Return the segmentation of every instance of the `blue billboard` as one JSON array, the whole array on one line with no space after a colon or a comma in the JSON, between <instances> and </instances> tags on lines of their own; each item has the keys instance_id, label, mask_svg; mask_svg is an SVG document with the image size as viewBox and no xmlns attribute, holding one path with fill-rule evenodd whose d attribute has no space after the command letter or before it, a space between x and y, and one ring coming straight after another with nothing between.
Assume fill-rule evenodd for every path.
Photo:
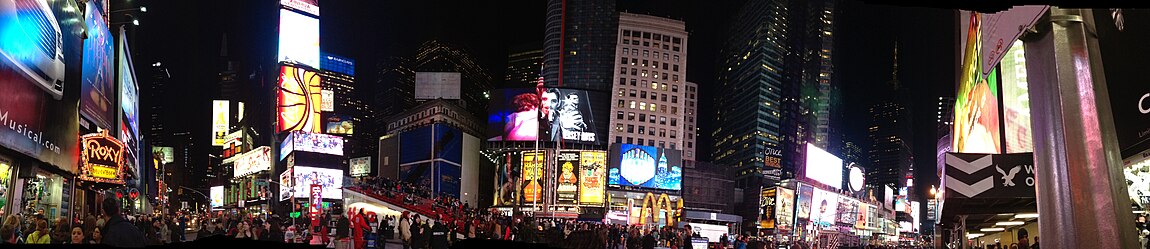
<instances>
[{"instance_id":1,"label":"blue billboard","mask_svg":"<svg viewBox=\"0 0 1150 249\"><path fill-rule=\"evenodd\" d=\"M432 156L432 126L425 126L404 132L400 134L400 164L404 164L422 161L430 160Z\"/></svg>"},{"instance_id":2,"label":"blue billboard","mask_svg":"<svg viewBox=\"0 0 1150 249\"><path fill-rule=\"evenodd\" d=\"M321 52L320 64L320 68L327 71L338 73L350 76L355 76L355 60L337 55Z\"/></svg>"},{"instance_id":3,"label":"blue billboard","mask_svg":"<svg viewBox=\"0 0 1150 249\"><path fill-rule=\"evenodd\" d=\"M608 185L619 188L635 187L640 188L677 191L681 189L682 175L682 151L632 144L613 144L610 153L612 157L608 172Z\"/></svg>"}]
</instances>

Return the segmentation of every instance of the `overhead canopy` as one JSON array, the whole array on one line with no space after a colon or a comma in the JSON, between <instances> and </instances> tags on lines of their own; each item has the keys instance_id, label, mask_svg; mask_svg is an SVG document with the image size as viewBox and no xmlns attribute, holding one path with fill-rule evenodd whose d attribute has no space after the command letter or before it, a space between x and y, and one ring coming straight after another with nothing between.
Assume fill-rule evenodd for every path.
<instances>
[{"instance_id":1,"label":"overhead canopy","mask_svg":"<svg viewBox=\"0 0 1150 249\"><path fill-rule=\"evenodd\" d=\"M992 227L998 222L1011 221L1031 221L1035 218L1025 218L1015 219L1016 214L1033 214L1037 212L1036 198L946 198L942 211L940 223L944 228L951 228L956 224L961 224L960 217L966 215L966 229L969 231L978 231L978 229Z\"/></svg>"}]
</instances>

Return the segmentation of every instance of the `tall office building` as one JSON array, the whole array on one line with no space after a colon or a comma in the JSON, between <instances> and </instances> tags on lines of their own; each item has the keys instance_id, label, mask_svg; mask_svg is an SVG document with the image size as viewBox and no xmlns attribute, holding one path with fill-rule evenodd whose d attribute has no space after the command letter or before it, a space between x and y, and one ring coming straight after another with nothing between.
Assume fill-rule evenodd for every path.
<instances>
[{"instance_id":1,"label":"tall office building","mask_svg":"<svg viewBox=\"0 0 1150 249\"><path fill-rule=\"evenodd\" d=\"M357 84L355 76L355 60L333 54L321 53L320 64L322 69L319 73L324 80L322 89L332 91L333 110L324 115L323 127L324 133L345 136L345 154L350 158L355 157L368 156L373 150L375 142L374 132L369 127L368 121L372 111L363 99L362 88Z\"/></svg>"},{"instance_id":2,"label":"tall office building","mask_svg":"<svg viewBox=\"0 0 1150 249\"><path fill-rule=\"evenodd\" d=\"M805 25L801 25L804 42L797 45L802 46L802 57L803 61L802 82L804 86L818 91L809 91L818 94L807 101L814 101L808 105L813 113L810 124L814 144L818 147L826 149L833 154L841 154L836 150L841 147L841 116L840 112L841 101L834 76L833 52L834 48L834 28L835 0L818 0L814 1L803 1L806 8L796 8L801 14L805 14Z\"/></svg>"},{"instance_id":3,"label":"tall office building","mask_svg":"<svg viewBox=\"0 0 1150 249\"><path fill-rule=\"evenodd\" d=\"M506 69L504 87L525 87L532 88L536 86L538 78L541 72L543 61L543 49L537 44L531 44L536 46L524 45L512 49L508 57L508 64Z\"/></svg>"},{"instance_id":4,"label":"tall office building","mask_svg":"<svg viewBox=\"0 0 1150 249\"><path fill-rule=\"evenodd\" d=\"M141 96L141 106L146 106L146 111L148 117L143 126L147 128L145 137L150 144L156 146L165 145L170 142L169 133L169 115L170 107L167 100L167 89L171 76L167 68L160 62L154 62L149 68L150 80L149 84L140 84L147 85L147 94Z\"/></svg>"},{"instance_id":5,"label":"tall office building","mask_svg":"<svg viewBox=\"0 0 1150 249\"><path fill-rule=\"evenodd\" d=\"M684 152L684 159L687 166L692 166L696 159L697 133L699 131L696 119L698 115L698 101L699 95L698 84L691 82L685 82L685 99L686 103L684 117L685 122L684 137L684 144L683 148Z\"/></svg>"},{"instance_id":6,"label":"tall office building","mask_svg":"<svg viewBox=\"0 0 1150 249\"><path fill-rule=\"evenodd\" d=\"M373 134L381 135L387 133L386 124L389 116L398 114L416 106L414 95L414 72L411 58L397 56L386 58L375 67L378 75L376 85L378 86L373 98L373 125L368 128L373 130Z\"/></svg>"},{"instance_id":7,"label":"tall office building","mask_svg":"<svg viewBox=\"0 0 1150 249\"><path fill-rule=\"evenodd\" d=\"M615 0L548 0L543 56L543 69L544 85L550 88L562 88L592 90L603 92L611 91L614 75L615 46L619 33L618 29L619 13L615 10Z\"/></svg>"},{"instance_id":8,"label":"tall office building","mask_svg":"<svg viewBox=\"0 0 1150 249\"><path fill-rule=\"evenodd\" d=\"M686 107L688 87L686 80L686 64L687 34L684 22L666 18L628 13L620 13L619 20L616 66L615 75L615 95L611 111L614 115L609 135L613 143L639 144L673 149L686 150L687 122L688 111ZM694 155L693 149L689 155Z\"/></svg>"},{"instance_id":9,"label":"tall office building","mask_svg":"<svg viewBox=\"0 0 1150 249\"><path fill-rule=\"evenodd\" d=\"M876 96L880 100L871 106L869 110L871 117L868 135L870 142L868 167L866 171L869 187L880 190L883 185L891 185L895 187L905 187L905 177L912 172L913 164L913 131L909 89L902 85L897 78L897 47L894 53L895 61L892 73L892 80L885 84L889 93L887 96Z\"/></svg>"}]
</instances>

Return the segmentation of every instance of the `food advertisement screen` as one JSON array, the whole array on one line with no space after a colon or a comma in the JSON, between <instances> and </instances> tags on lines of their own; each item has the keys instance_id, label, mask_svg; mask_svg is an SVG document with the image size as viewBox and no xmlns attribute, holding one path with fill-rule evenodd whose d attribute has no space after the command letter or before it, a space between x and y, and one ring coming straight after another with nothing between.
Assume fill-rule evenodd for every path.
<instances>
[{"instance_id":1,"label":"food advertisement screen","mask_svg":"<svg viewBox=\"0 0 1150 249\"><path fill-rule=\"evenodd\" d=\"M279 38L279 47L278 60L282 62L291 62L297 64L305 65L312 68L320 69L320 24L319 19L307 16L285 9L280 9L280 15Z\"/></svg>"},{"instance_id":2,"label":"food advertisement screen","mask_svg":"<svg viewBox=\"0 0 1150 249\"><path fill-rule=\"evenodd\" d=\"M541 113L541 136L550 141L573 141L595 143L605 142L610 104L610 98L609 94L579 90L550 88L539 92L541 104L539 108Z\"/></svg>"},{"instance_id":3,"label":"food advertisement screen","mask_svg":"<svg viewBox=\"0 0 1150 249\"><path fill-rule=\"evenodd\" d=\"M606 179L606 152L602 151L583 151L580 153L579 186L579 202L584 205L598 205L604 202Z\"/></svg>"},{"instance_id":4,"label":"food advertisement screen","mask_svg":"<svg viewBox=\"0 0 1150 249\"><path fill-rule=\"evenodd\" d=\"M968 24L964 44L964 54L962 58L962 68L954 107L953 148L955 153L982 153L995 154L1002 153L1000 141L999 98L999 86L996 72L992 71L989 77L982 77L983 73L981 57L982 51L980 14L968 15L969 19L960 21Z\"/></svg>"},{"instance_id":5,"label":"food advertisement screen","mask_svg":"<svg viewBox=\"0 0 1150 249\"><path fill-rule=\"evenodd\" d=\"M541 197L542 195L542 172L543 164L546 163L546 154L542 151L526 151L522 153L523 177L523 184L522 189L523 202L531 202L542 201Z\"/></svg>"},{"instance_id":6,"label":"food advertisement screen","mask_svg":"<svg viewBox=\"0 0 1150 249\"><path fill-rule=\"evenodd\" d=\"M681 189L682 169L682 162L681 151L631 144L614 144L611 153L617 157L611 161L611 166L608 172L609 185L617 187L633 187L677 191Z\"/></svg>"},{"instance_id":7,"label":"food advertisement screen","mask_svg":"<svg viewBox=\"0 0 1150 249\"><path fill-rule=\"evenodd\" d=\"M324 130L326 134L353 135L354 133L354 125L353 120L350 116L344 115L333 115L327 118Z\"/></svg>"},{"instance_id":8,"label":"food advertisement screen","mask_svg":"<svg viewBox=\"0 0 1150 249\"><path fill-rule=\"evenodd\" d=\"M1032 137L1030 122L1030 111L1024 47L1020 39L1008 50L1000 63L1002 84L1002 100L1004 123L1006 132L1004 134L1006 141L1006 153L1018 153L1033 152Z\"/></svg>"},{"instance_id":9,"label":"food advertisement screen","mask_svg":"<svg viewBox=\"0 0 1150 249\"><path fill-rule=\"evenodd\" d=\"M487 118L488 128L487 133L488 141L536 141L540 130L539 115L539 107L542 103L536 89L521 89L500 89L492 92L491 99L488 110L489 114Z\"/></svg>"},{"instance_id":10,"label":"food advertisement screen","mask_svg":"<svg viewBox=\"0 0 1150 249\"><path fill-rule=\"evenodd\" d=\"M578 203L578 174L580 167L580 155L579 151L559 151L556 155L559 166L557 174L556 204L568 204L573 205Z\"/></svg>"},{"instance_id":11,"label":"food advertisement screen","mask_svg":"<svg viewBox=\"0 0 1150 249\"><path fill-rule=\"evenodd\" d=\"M103 106L92 106L93 102L104 102L110 97L94 90L96 86L103 90L114 91L111 73L111 35L106 33L107 27L93 29L87 34L94 53L98 51L105 54L82 57L87 47L82 37L87 25L101 26L94 22L103 22L103 18L94 18L98 13L95 6L99 1L88 2L89 11L76 11L86 9L74 1L16 1L21 4L13 5L11 0L0 6L0 45L0 96L0 145L65 170L75 173L79 164L79 120L80 98L86 99L88 107L102 107L95 112L111 119L115 107L108 102ZM89 66L89 59L92 63L90 72L99 75L98 71L103 70L101 77L96 77L90 81L88 75L83 75L81 69ZM81 94L86 89L92 89L96 96ZM105 35L104 40L96 41L98 35ZM105 129L116 130L106 124Z\"/></svg>"},{"instance_id":12,"label":"food advertisement screen","mask_svg":"<svg viewBox=\"0 0 1150 249\"><path fill-rule=\"evenodd\" d=\"M277 131L302 131L314 133L321 133L321 128L320 104L321 100L321 77L316 72L292 66L283 66L278 77L277 105L278 122Z\"/></svg>"},{"instance_id":13,"label":"food advertisement screen","mask_svg":"<svg viewBox=\"0 0 1150 249\"><path fill-rule=\"evenodd\" d=\"M229 101L225 100L213 100L212 129L212 146L224 146L225 144L229 129Z\"/></svg>"},{"instance_id":14,"label":"food advertisement screen","mask_svg":"<svg viewBox=\"0 0 1150 249\"><path fill-rule=\"evenodd\" d=\"M293 167L295 186L295 198L309 198L310 184L319 184L322 188L322 197L325 199L343 199L342 195L343 171L336 169L320 168L297 165Z\"/></svg>"}]
</instances>

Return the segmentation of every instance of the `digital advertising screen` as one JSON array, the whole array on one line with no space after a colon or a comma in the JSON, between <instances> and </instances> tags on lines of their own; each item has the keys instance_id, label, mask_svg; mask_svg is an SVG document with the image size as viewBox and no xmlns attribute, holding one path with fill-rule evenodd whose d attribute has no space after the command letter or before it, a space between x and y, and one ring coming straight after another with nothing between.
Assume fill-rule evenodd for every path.
<instances>
[{"instance_id":1,"label":"digital advertising screen","mask_svg":"<svg viewBox=\"0 0 1150 249\"><path fill-rule=\"evenodd\" d=\"M325 124L325 132L323 132L327 134L348 135L354 135L354 125L353 121L351 117L346 115L333 115L328 117Z\"/></svg>"},{"instance_id":2,"label":"digital advertising screen","mask_svg":"<svg viewBox=\"0 0 1150 249\"><path fill-rule=\"evenodd\" d=\"M372 173L371 161L371 157L361 157L349 159L349 174L354 177L365 176Z\"/></svg>"},{"instance_id":3,"label":"digital advertising screen","mask_svg":"<svg viewBox=\"0 0 1150 249\"><path fill-rule=\"evenodd\" d=\"M87 37L84 41L83 74L83 84L81 85L80 106L81 113L97 126L107 129L114 129L112 125L118 112L116 98L117 88L115 79L114 62L114 39L104 16L106 12L101 1L90 1L84 18L87 29ZM24 19L30 21L35 19Z\"/></svg>"},{"instance_id":4,"label":"digital advertising screen","mask_svg":"<svg viewBox=\"0 0 1150 249\"><path fill-rule=\"evenodd\" d=\"M234 177L238 178L239 177L250 174L271 169L271 149L267 146L262 146L241 155L239 159L234 162Z\"/></svg>"},{"instance_id":5,"label":"digital advertising screen","mask_svg":"<svg viewBox=\"0 0 1150 249\"><path fill-rule=\"evenodd\" d=\"M839 206L839 195L833 192L826 191L816 188L815 188L811 205L812 207L810 216L810 220L815 223L825 226L829 226L835 224Z\"/></svg>"},{"instance_id":6,"label":"digital advertising screen","mask_svg":"<svg viewBox=\"0 0 1150 249\"><path fill-rule=\"evenodd\" d=\"M912 201L911 203L910 201L911 211L910 213L913 220L912 229L912 231L917 232L919 231L920 225L921 224L920 219L921 218L920 211L921 203L917 201Z\"/></svg>"},{"instance_id":7,"label":"digital advertising screen","mask_svg":"<svg viewBox=\"0 0 1150 249\"><path fill-rule=\"evenodd\" d=\"M213 100L212 129L212 146L224 146L229 130L229 100Z\"/></svg>"},{"instance_id":8,"label":"digital advertising screen","mask_svg":"<svg viewBox=\"0 0 1150 249\"><path fill-rule=\"evenodd\" d=\"M0 144L18 153L24 154L60 168L76 173L79 163L79 103L81 98L92 101L106 101L109 96L96 92L94 87L114 91L111 80L111 37L105 23L102 32L96 28L87 33L92 44L92 53L103 51L104 55L86 57L82 56L88 47L82 37L86 26L100 26L104 19L98 18L85 18L98 15L94 5L100 1L92 1L87 4L93 11L76 11L85 9L85 5L78 5L76 1L19 1L17 5L10 1L0 4L0 90L0 140ZM92 68L100 68L104 70L102 77L88 81L88 76L82 74L86 59L91 59L93 64L102 60L105 64L94 64ZM108 101L103 109L94 110L110 119L115 107ZM85 88L92 89L97 96L83 95ZM96 40L98 35L106 35L101 45ZM94 82L105 84L98 86L90 85ZM106 130L116 128L105 125Z\"/></svg>"},{"instance_id":9,"label":"digital advertising screen","mask_svg":"<svg viewBox=\"0 0 1150 249\"><path fill-rule=\"evenodd\" d=\"M435 162L436 170L436 175L434 179L435 188L434 189L437 194L455 197L456 198L460 198L461 184L461 166L445 162L438 161L440 162Z\"/></svg>"},{"instance_id":10,"label":"digital advertising screen","mask_svg":"<svg viewBox=\"0 0 1150 249\"><path fill-rule=\"evenodd\" d=\"M789 230L793 228L793 221L795 209L794 200L795 202L795 191L787 188L778 187L775 207L776 227L781 230Z\"/></svg>"},{"instance_id":11,"label":"digital advertising screen","mask_svg":"<svg viewBox=\"0 0 1150 249\"><path fill-rule=\"evenodd\" d=\"M1018 153L1033 152L1032 137L1030 122L1030 111L1024 47L1021 40L1017 40L1006 53L1000 63L1002 86L1002 100L1004 123L1005 127L1006 153Z\"/></svg>"},{"instance_id":12,"label":"digital advertising screen","mask_svg":"<svg viewBox=\"0 0 1150 249\"><path fill-rule=\"evenodd\" d=\"M1109 94L1111 111L1116 135L1122 158L1129 158L1141 155L1150 147L1150 112L1150 84L1146 84L1146 65L1150 65L1150 46L1146 46L1150 41L1150 20L1142 17L1150 16L1150 10L1125 8L1121 9L1098 8L1092 10L1096 25L1098 49L1100 55L1105 78L1106 87L1105 91Z\"/></svg>"},{"instance_id":13,"label":"digital advertising screen","mask_svg":"<svg viewBox=\"0 0 1150 249\"><path fill-rule=\"evenodd\" d=\"M295 186L295 198L309 198L309 186L312 184L319 184L322 188L322 197L325 199L342 199L343 170L303 166L293 166Z\"/></svg>"},{"instance_id":14,"label":"digital advertising screen","mask_svg":"<svg viewBox=\"0 0 1150 249\"><path fill-rule=\"evenodd\" d=\"M835 188L840 188L843 182L843 160L816 146L808 143L806 157L806 177L808 178Z\"/></svg>"},{"instance_id":15,"label":"digital advertising screen","mask_svg":"<svg viewBox=\"0 0 1150 249\"><path fill-rule=\"evenodd\" d=\"M769 188L761 191L759 207L759 214L758 222L759 220L758 228L765 229L774 229L776 224L775 215L777 189Z\"/></svg>"},{"instance_id":16,"label":"digital advertising screen","mask_svg":"<svg viewBox=\"0 0 1150 249\"><path fill-rule=\"evenodd\" d=\"M839 203L838 208L839 212L838 217L838 223L845 224L849 224L854 225L857 221L857 212L859 203L856 199L850 198L846 196L839 196Z\"/></svg>"},{"instance_id":17,"label":"digital advertising screen","mask_svg":"<svg viewBox=\"0 0 1150 249\"><path fill-rule=\"evenodd\" d=\"M314 133L321 133L320 105L321 99L321 78L316 72L293 66L283 66L278 77L277 110L278 132L289 131L302 131Z\"/></svg>"},{"instance_id":18,"label":"digital advertising screen","mask_svg":"<svg viewBox=\"0 0 1150 249\"><path fill-rule=\"evenodd\" d=\"M289 168L282 173L281 174L279 180L279 190L280 188L279 194L279 200L283 201L293 197L291 190L293 185L294 176L293 172L294 172L292 168Z\"/></svg>"},{"instance_id":19,"label":"digital advertising screen","mask_svg":"<svg viewBox=\"0 0 1150 249\"><path fill-rule=\"evenodd\" d=\"M535 141L538 137L540 124L539 119L540 115L539 108L541 101L539 95L535 89L521 88L513 89L500 89L492 91L488 111L488 119L487 141Z\"/></svg>"},{"instance_id":20,"label":"digital advertising screen","mask_svg":"<svg viewBox=\"0 0 1150 249\"><path fill-rule=\"evenodd\" d=\"M127 43L127 39L120 39L118 53L121 55L118 61L118 67L121 90L121 95L120 102L123 115L123 121L130 132L130 139L124 139L129 149L133 154L139 152L138 143L140 134L139 131L139 96L138 87L130 53ZM120 37L126 37L126 31L121 30Z\"/></svg>"},{"instance_id":21,"label":"digital advertising screen","mask_svg":"<svg viewBox=\"0 0 1150 249\"><path fill-rule=\"evenodd\" d=\"M291 136L293 143L289 152L294 151L312 152L317 153L341 156L344 154L344 140L342 137L324 134L303 132L297 132L293 132Z\"/></svg>"},{"instance_id":22,"label":"digital advertising screen","mask_svg":"<svg viewBox=\"0 0 1150 249\"><path fill-rule=\"evenodd\" d=\"M461 130L447 125L437 124L433 126L434 146L433 148L436 159L440 159L457 164L457 165L462 164L462 142L464 134Z\"/></svg>"},{"instance_id":23,"label":"digital advertising screen","mask_svg":"<svg viewBox=\"0 0 1150 249\"><path fill-rule=\"evenodd\" d=\"M297 10L316 16L320 15L318 4L318 0L280 0L280 3L283 7Z\"/></svg>"},{"instance_id":24,"label":"digital advertising screen","mask_svg":"<svg viewBox=\"0 0 1150 249\"><path fill-rule=\"evenodd\" d=\"M540 122L541 130L540 135L549 141L573 141L595 143L605 143L610 107L610 94L580 90L549 88L538 93L541 102L540 111Z\"/></svg>"},{"instance_id":25,"label":"digital advertising screen","mask_svg":"<svg viewBox=\"0 0 1150 249\"><path fill-rule=\"evenodd\" d=\"M212 186L210 189L210 207L214 208L223 206L224 198L224 186Z\"/></svg>"},{"instance_id":26,"label":"digital advertising screen","mask_svg":"<svg viewBox=\"0 0 1150 249\"><path fill-rule=\"evenodd\" d=\"M542 174L542 169L547 160L545 151L522 151L523 179L522 194L524 203L531 202L544 201L541 199L542 193Z\"/></svg>"},{"instance_id":27,"label":"digital advertising screen","mask_svg":"<svg viewBox=\"0 0 1150 249\"><path fill-rule=\"evenodd\" d=\"M321 51L321 68L326 71L339 73L350 76L355 76L355 60L350 58L338 55L327 53Z\"/></svg>"},{"instance_id":28,"label":"digital advertising screen","mask_svg":"<svg viewBox=\"0 0 1150 249\"><path fill-rule=\"evenodd\" d=\"M573 205L578 203L579 178L580 162L580 151L561 151L556 154L558 165L559 165L557 174L556 201L557 204L564 204Z\"/></svg>"},{"instance_id":29,"label":"digital advertising screen","mask_svg":"<svg viewBox=\"0 0 1150 249\"><path fill-rule=\"evenodd\" d=\"M813 186L800 184L799 187L798 194L796 202L798 205L798 209L796 215L798 219L806 219L810 220L811 218L812 199L814 198L814 190Z\"/></svg>"},{"instance_id":30,"label":"digital advertising screen","mask_svg":"<svg viewBox=\"0 0 1150 249\"><path fill-rule=\"evenodd\" d=\"M677 191L681 189L682 169L682 162L681 151L633 144L614 144L611 148L611 153L616 156L612 161L608 171L609 179L608 184L615 187L633 187Z\"/></svg>"},{"instance_id":31,"label":"digital advertising screen","mask_svg":"<svg viewBox=\"0 0 1150 249\"><path fill-rule=\"evenodd\" d=\"M433 145L432 140L433 126L424 126L409 130L401 133L399 138L400 142L400 156L399 161L401 165L409 163L431 160L433 156Z\"/></svg>"},{"instance_id":32,"label":"digital advertising screen","mask_svg":"<svg viewBox=\"0 0 1150 249\"><path fill-rule=\"evenodd\" d=\"M996 72L992 72L989 77L983 77L981 37L981 18L979 14L967 15L969 20L959 20L967 26L962 59L962 68L956 93L956 102L954 106L953 145L954 153L982 153L995 154L1002 153L1000 141L999 98L1000 88Z\"/></svg>"},{"instance_id":33,"label":"digital advertising screen","mask_svg":"<svg viewBox=\"0 0 1150 249\"><path fill-rule=\"evenodd\" d=\"M334 92L326 89L321 89L321 101L320 110L324 112L330 112L334 111Z\"/></svg>"},{"instance_id":34,"label":"digital advertising screen","mask_svg":"<svg viewBox=\"0 0 1150 249\"><path fill-rule=\"evenodd\" d=\"M497 170L495 196L495 206L508 205L513 205L518 195L518 185L522 172L521 168L522 164L521 155L519 152L508 152L503 155L501 162L497 164Z\"/></svg>"},{"instance_id":35,"label":"digital advertising screen","mask_svg":"<svg viewBox=\"0 0 1150 249\"><path fill-rule=\"evenodd\" d=\"M285 9L281 9L280 14L279 37L279 47L278 60L282 62L291 62L297 64L304 65L316 69L321 69L319 61L320 57L320 23L318 18L311 17Z\"/></svg>"},{"instance_id":36,"label":"digital advertising screen","mask_svg":"<svg viewBox=\"0 0 1150 249\"><path fill-rule=\"evenodd\" d=\"M605 194L607 163L606 152L602 151L580 151L579 177L578 181L579 187L579 203L585 205L598 205L603 203Z\"/></svg>"}]
</instances>

